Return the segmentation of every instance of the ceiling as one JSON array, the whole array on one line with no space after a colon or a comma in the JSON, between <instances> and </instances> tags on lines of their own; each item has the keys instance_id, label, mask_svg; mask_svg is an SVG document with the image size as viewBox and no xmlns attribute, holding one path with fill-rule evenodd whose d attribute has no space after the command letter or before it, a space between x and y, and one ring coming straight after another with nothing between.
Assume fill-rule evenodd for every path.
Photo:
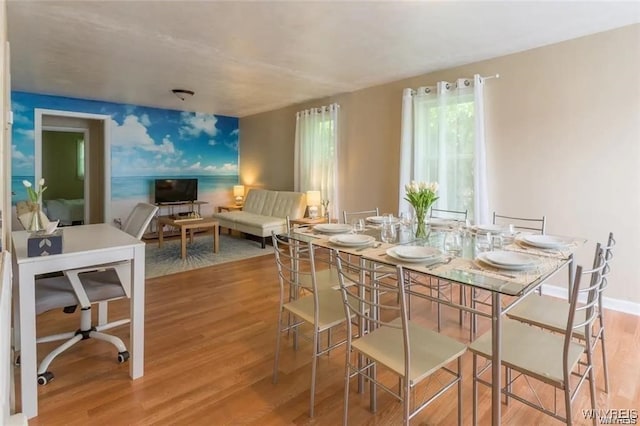
<instances>
[{"instance_id":1,"label":"ceiling","mask_svg":"<svg viewBox=\"0 0 640 426\"><path fill-rule=\"evenodd\" d=\"M348 92L383 83L524 50L640 22L640 2L480 1L422 1L273 2L151 1L91 1L7 0L7 9L13 90L241 117L317 98ZM175 88L194 90L195 96L182 101L170 92Z\"/></svg>"}]
</instances>

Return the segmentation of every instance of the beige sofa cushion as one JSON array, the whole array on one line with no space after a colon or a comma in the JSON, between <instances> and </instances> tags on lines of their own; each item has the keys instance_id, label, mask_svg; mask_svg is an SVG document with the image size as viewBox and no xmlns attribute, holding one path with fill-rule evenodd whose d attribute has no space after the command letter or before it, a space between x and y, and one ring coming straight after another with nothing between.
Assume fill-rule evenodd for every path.
<instances>
[{"instance_id":1,"label":"beige sofa cushion","mask_svg":"<svg viewBox=\"0 0 640 426\"><path fill-rule=\"evenodd\" d=\"M292 219L303 218L306 207L306 198L304 193L284 191L275 191L260 189L250 189L246 197L242 211L231 211L214 213L213 217L219 221L220 226L253 235L263 237L263 249L264 247L264 238L269 237L272 231L277 233L286 232L286 216Z\"/></svg>"},{"instance_id":2,"label":"beige sofa cushion","mask_svg":"<svg viewBox=\"0 0 640 426\"><path fill-rule=\"evenodd\" d=\"M284 191L275 191L260 189L250 189L245 200L243 211L250 213L259 214L265 216L271 216L285 218L288 216L291 218L298 218L303 217L306 204L304 193Z\"/></svg>"}]
</instances>

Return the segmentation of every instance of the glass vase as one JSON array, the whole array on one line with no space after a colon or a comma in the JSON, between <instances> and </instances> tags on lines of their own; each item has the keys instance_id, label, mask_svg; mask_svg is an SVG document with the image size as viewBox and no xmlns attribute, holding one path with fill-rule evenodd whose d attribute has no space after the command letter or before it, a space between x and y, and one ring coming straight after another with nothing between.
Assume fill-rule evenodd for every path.
<instances>
[{"instance_id":1,"label":"glass vase","mask_svg":"<svg viewBox=\"0 0 640 426\"><path fill-rule=\"evenodd\" d=\"M28 231L35 232L40 231L45 229L42 219L42 214L40 208L40 204L36 203L32 203L30 207L32 214L31 219L29 225Z\"/></svg>"},{"instance_id":2,"label":"glass vase","mask_svg":"<svg viewBox=\"0 0 640 426\"><path fill-rule=\"evenodd\" d=\"M426 216L427 208L415 208L414 206L415 212L416 224L416 228L415 235L416 239L427 238Z\"/></svg>"}]
</instances>

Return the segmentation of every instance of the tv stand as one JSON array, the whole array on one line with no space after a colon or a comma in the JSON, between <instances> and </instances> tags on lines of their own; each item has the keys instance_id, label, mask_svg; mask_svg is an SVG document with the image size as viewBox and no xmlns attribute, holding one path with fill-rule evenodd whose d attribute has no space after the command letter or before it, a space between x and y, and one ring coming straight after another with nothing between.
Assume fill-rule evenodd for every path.
<instances>
[{"instance_id":1,"label":"tv stand","mask_svg":"<svg viewBox=\"0 0 640 426\"><path fill-rule=\"evenodd\" d=\"M186 213L188 214L196 212L198 216L201 216L201 206L209 203L206 201L199 201L170 202L154 203L159 208L154 219L152 221L149 227L150 231L144 235L144 239L154 239L158 238L158 218L161 216L177 216L181 213ZM180 235L179 231L172 233L170 229L164 232L165 236L175 235Z\"/></svg>"}]
</instances>

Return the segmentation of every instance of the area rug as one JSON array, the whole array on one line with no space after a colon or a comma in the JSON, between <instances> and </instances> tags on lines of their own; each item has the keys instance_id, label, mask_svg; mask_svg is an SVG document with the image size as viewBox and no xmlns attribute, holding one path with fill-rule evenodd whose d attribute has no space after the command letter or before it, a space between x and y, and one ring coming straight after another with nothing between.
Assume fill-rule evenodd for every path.
<instances>
[{"instance_id":1,"label":"area rug","mask_svg":"<svg viewBox=\"0 0 640 426\"><path fill-rule=\"evenodd\" d=\"M219 253L213 253L212 237L210 233L195 236L193 244L187 243L187 255L186 259L181 259L181 250L180 239L165 240L161 249L156 242L149 242L146 246L146 278L151 278L219 264L232 261L253 257L272 254L272 250L269 245L264 249L260 248L260 243L238 236L231 236L224 234L220 234Z\"/></svg>"}]
</instances>

